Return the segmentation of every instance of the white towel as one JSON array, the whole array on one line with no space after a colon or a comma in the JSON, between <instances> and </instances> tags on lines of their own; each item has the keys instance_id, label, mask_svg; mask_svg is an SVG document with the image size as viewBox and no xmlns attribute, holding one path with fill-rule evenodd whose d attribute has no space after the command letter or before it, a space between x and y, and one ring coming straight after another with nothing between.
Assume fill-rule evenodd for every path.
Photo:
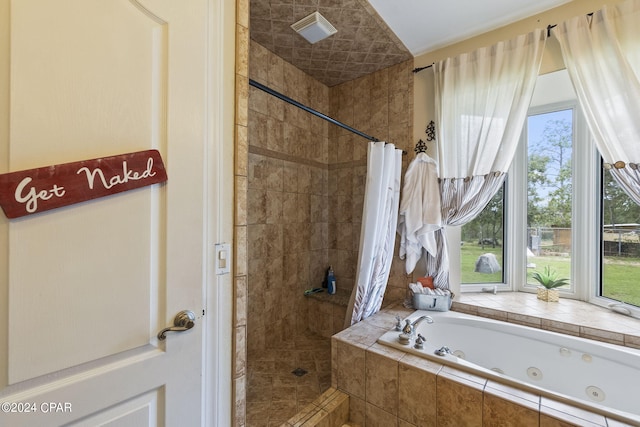
<instances>
[{"instance_id":1,"label":"white towel","mask_svg":"<svg viewBox=\"0 0 640 427\"><path fill-rule=\"evenodd\" d=\"M415 268L417 261L422 257L422 247L434 257L437 251L435 232L442 227L440 193L437 175L437 163L425 153L419 153L406 170L402 192L397 230L401 237L399 255L401 259L406 259L405 265L406 273L410 274Z\"/></svg>"}]
</instances>

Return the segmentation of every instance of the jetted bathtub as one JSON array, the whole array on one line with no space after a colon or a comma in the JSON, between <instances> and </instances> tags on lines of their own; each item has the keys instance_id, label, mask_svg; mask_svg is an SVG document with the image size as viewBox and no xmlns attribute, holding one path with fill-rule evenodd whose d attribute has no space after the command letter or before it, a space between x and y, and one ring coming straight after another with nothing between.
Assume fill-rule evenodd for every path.
<instances>
[{"instance_id":1,"label":"jetted bathtub","mask_svg":"<svg viewBox=\"0 0 640 427\"><path fill-rule=\"evenodd\" d=\"M414 336L408 345L401 344L399 339L400 331L392 330L380 337L377 342L417 355L478 374L484 377L504 382L548 396L570 401L599 413L640 423L640 350L604 343L500 321L448 311L444 312L424 311L418 310L406 319L413 321L423 315L431 316L435 322L430 324L425 321L419 323ZM413 347L418 333L427 339L422 350ZM441 356L434 353L444 346L450 350Z\"/></svg>"}]
</instances>

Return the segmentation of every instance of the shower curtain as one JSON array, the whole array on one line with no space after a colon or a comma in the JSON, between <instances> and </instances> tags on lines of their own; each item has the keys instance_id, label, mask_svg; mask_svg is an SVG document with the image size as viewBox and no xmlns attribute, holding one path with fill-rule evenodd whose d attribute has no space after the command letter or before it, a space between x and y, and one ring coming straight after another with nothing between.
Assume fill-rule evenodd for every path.
<instances>
[{"instance_id":1,"label":"shower curtain","mask_svg":"<svg viewBox=\"0 0 640 427\"><path fill-rule=\"evenodd\" d=\"M393 145L382 142L370 142L368 148L366 185L359 248L359 254L356 273L356 282L350 298L345 321L345 327L352 325L372 315L380 309L388 279L393 255L399 207L402 152Z\"/></svg>"}]
</instances>

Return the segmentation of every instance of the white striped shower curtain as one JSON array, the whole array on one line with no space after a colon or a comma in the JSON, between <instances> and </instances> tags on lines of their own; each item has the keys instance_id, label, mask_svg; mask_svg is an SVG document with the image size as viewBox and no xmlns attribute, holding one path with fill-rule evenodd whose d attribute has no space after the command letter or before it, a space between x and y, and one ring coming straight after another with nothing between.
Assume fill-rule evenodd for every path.
<instances>
[{"instance_id":1,"label":"white striped shower curtain","mask_svg":"<svg viewBox=\"0 0 640 427\"><path fill-rule=\"evenodd\" d=\"M370 142L368 148L366 185L359 248L359 254L356 273L356 281L350 300L345 321L345 328L372 315L380 309L388 280L393 255L399 207L402 158L402 151L384 142Z\"/></svg>"}]
</instances>

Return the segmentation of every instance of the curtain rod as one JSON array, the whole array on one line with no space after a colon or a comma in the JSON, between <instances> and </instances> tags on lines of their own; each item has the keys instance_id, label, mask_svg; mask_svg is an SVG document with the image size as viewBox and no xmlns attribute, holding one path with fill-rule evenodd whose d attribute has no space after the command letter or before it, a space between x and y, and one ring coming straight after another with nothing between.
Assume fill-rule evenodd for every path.
<instances>
[{"instance_id":1,"label":"curtain rod","mask_svg":"<svg viewBox=\"0 0 640 427\"><path fill-rule=\"evenodd\" d=\"M548 39L551 35L551 29L557 26L557 24L550 24L546 26L547 33L547 37ZM426 66L413 69L413 73L416 73L421 71L425 69L431 68L434 64L431 64ZM593 16L593 12L585 14L588 16Z\"/></svg>"},{"instance_id":2,"label":"curtain rod","mask_svg":"<svg viewBox=\"0 0 640 427\"><path fill-rule=\"evenodd\" d=\"M547 37L548 39L551 35L551 30L556 27L557 27L557 24L550 24L546 27L547 31ZM586 16L592 17L594 13L595 12L590 12L592 13L587 13Z\"/></svg>"},{"instance_id":3,"label":"curtain rod","mask_svg":"<svg viewBox=\"0 0 640 427\"><path fill-rule=\"evenodd\" d=\"M364 133L345 124L322 113L298 102L266 86L251 79L249 79L249 85L262 90L282 100L308 112L329 122L339 126L356 134L371 141L380 142L380 140Z\"/></svg>"},{"instance_id":4,"label":"curtain rod","mask_svg":"<svg viewBox=\"0 0 640 427\"><path fill-rule=\"evenodd\" d=\"M419 72L425 69L427 69L433 67L434 63L431 64L426 66L413 69L412 72L415 73Z\"/></svg>"}]
</instances>

